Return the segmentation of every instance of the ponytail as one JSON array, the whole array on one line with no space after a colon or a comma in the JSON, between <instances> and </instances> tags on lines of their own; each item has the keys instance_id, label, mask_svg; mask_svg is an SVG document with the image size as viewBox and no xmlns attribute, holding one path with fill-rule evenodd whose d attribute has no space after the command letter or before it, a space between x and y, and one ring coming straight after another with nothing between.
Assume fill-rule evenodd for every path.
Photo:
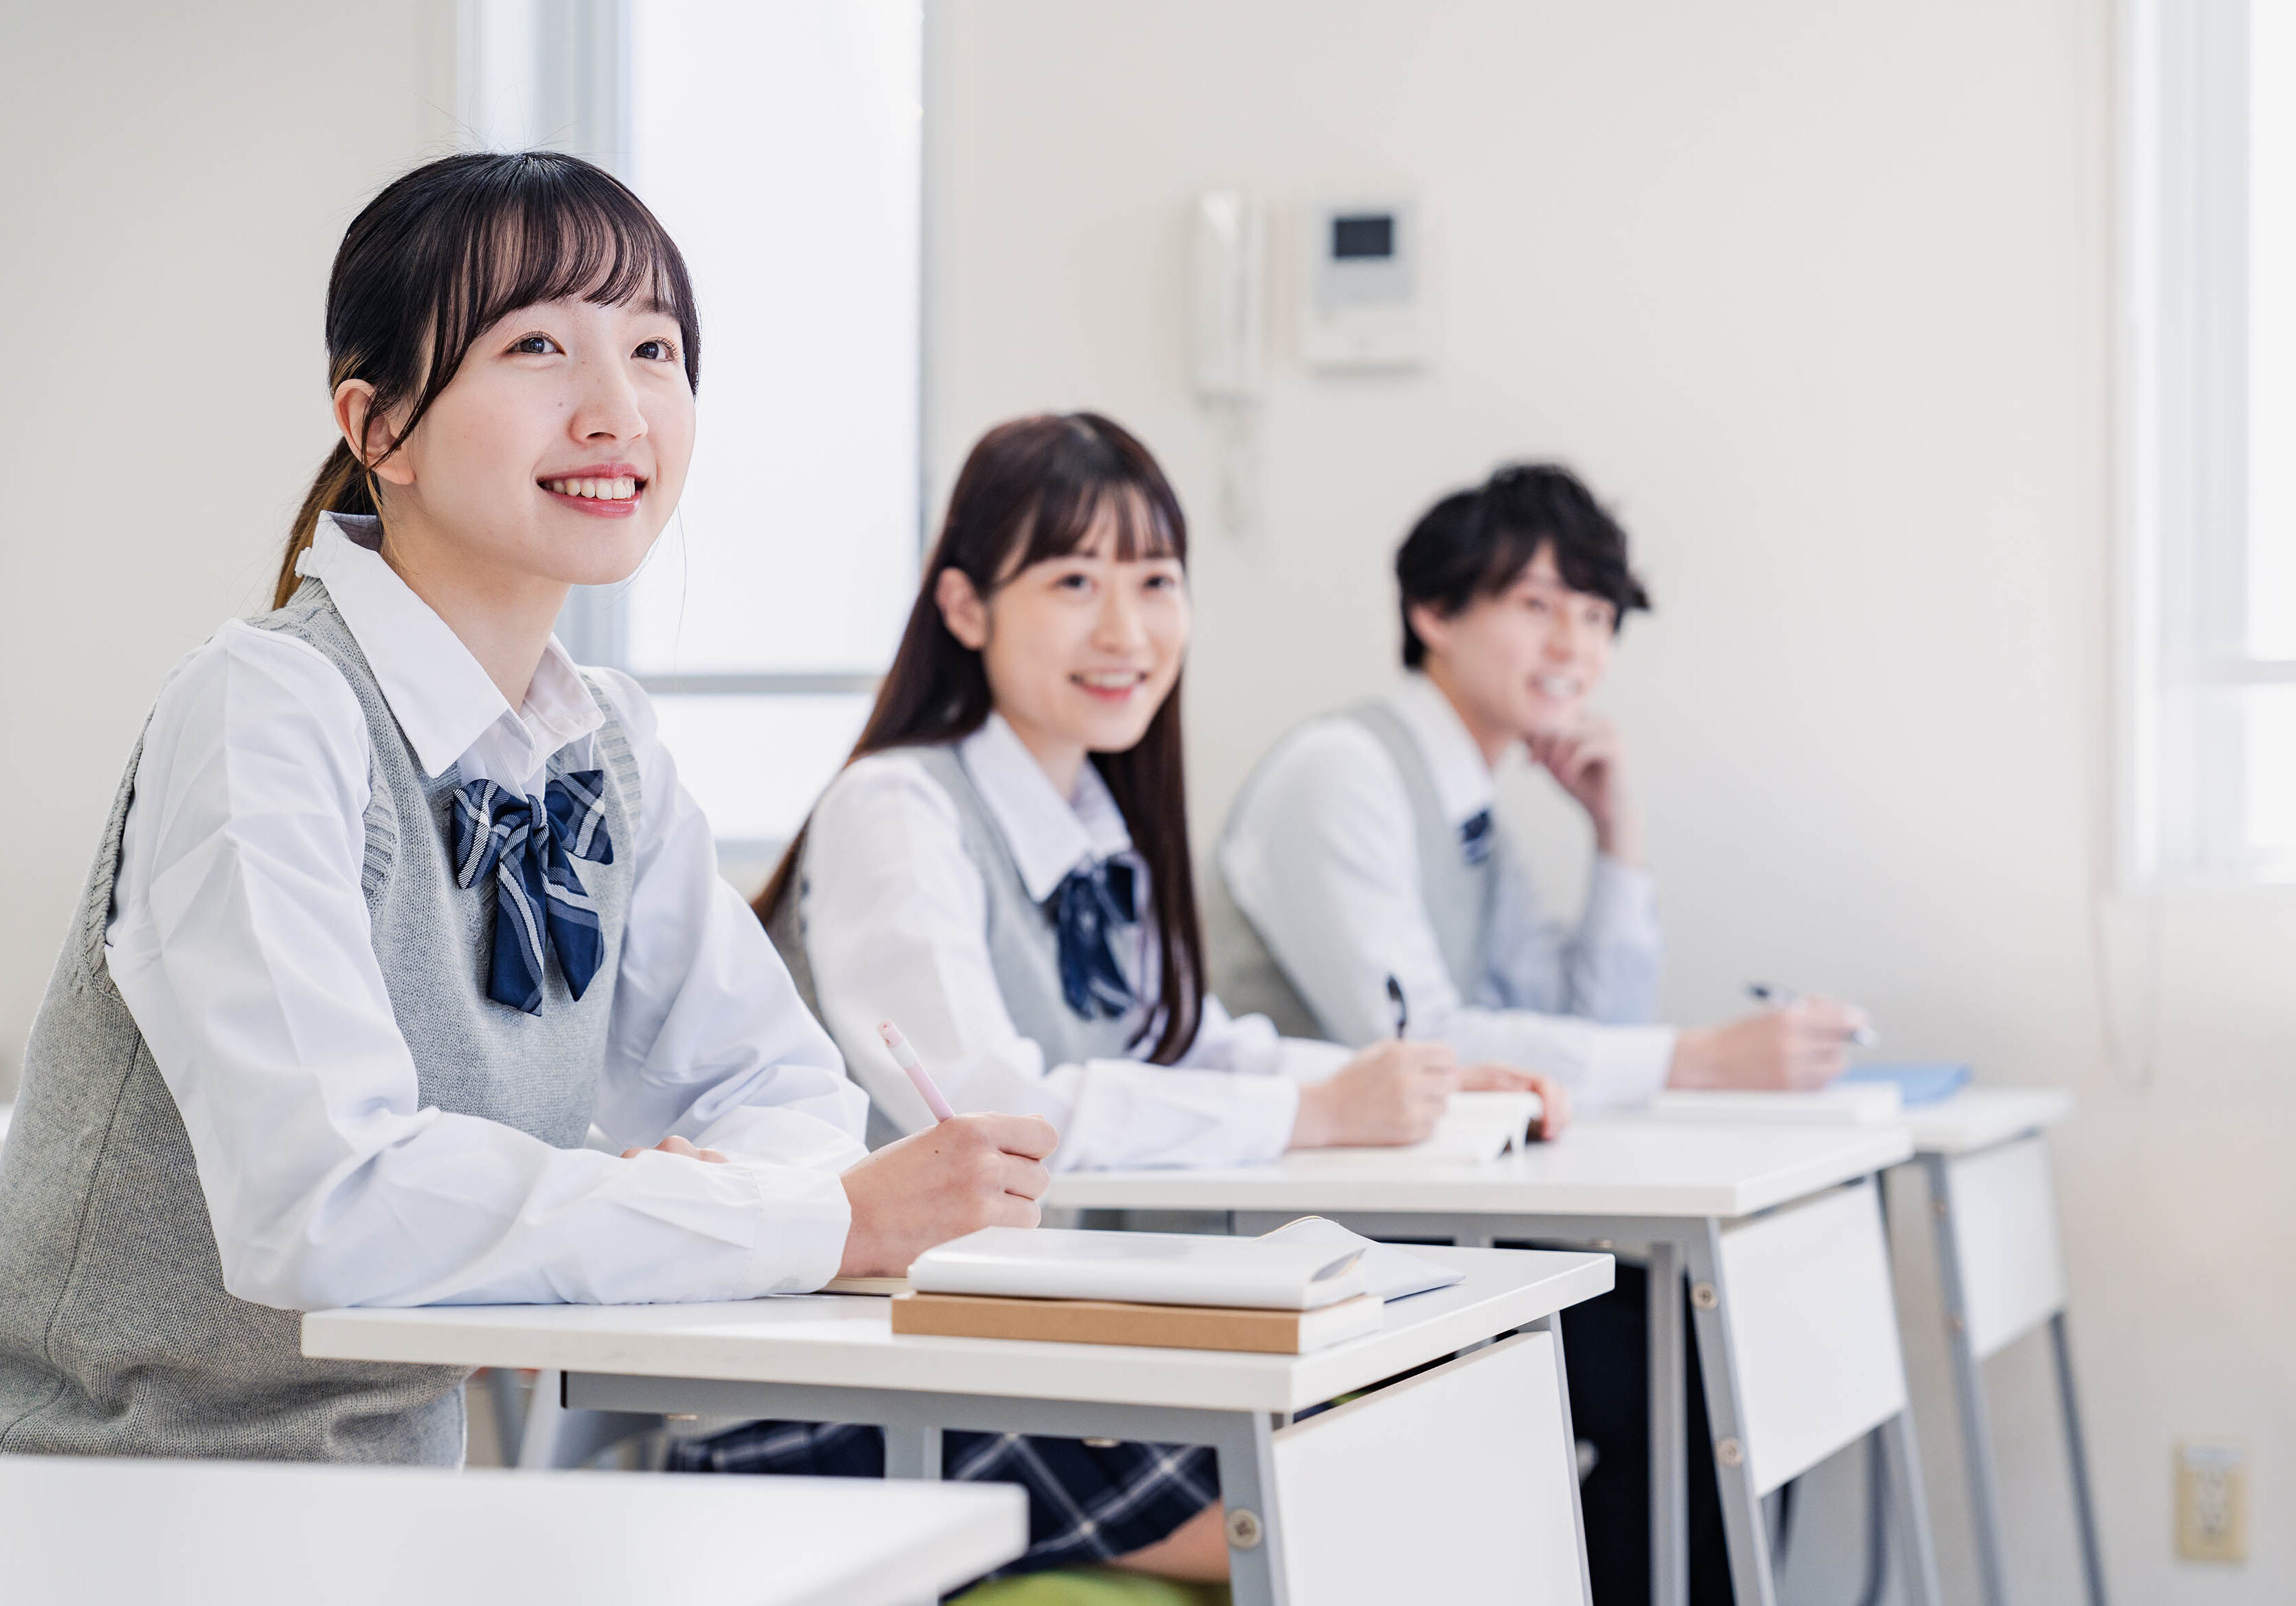
<instances>
[{"instance_id":1,"label":"ponytail","mask_svg":"<svg viewBox=\"0 0 2296 1606\"><path fill-rule=\"evenodd\" d=\"M320 517L326 512L371 515L378 512L370 490L370 476L362 468L345 440L339 439L318 472L293 522L283 558L272 604L275 609L285 606L299 586L296 564L299 554L311 545Z\"/></svg>"}]
</instances>

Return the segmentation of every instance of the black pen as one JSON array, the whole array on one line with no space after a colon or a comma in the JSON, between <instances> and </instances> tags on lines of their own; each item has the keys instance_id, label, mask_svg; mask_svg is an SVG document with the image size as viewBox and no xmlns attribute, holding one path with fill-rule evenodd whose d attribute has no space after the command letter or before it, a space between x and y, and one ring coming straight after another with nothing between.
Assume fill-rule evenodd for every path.
<instances>
[{"instance_id":1,"label":"black pen","mask_svg":"<svg viewBox=\"0 0 2296 1606\"><path fill-rule=\"evenodd\" d=\"M1395 1038L1399 1041L1406 1037L1408 1021L1407 1005L1402 987L1397 977L1390 973L1386 979L1386 991L1393 1011Z\"/></svg>"}]
</instances>

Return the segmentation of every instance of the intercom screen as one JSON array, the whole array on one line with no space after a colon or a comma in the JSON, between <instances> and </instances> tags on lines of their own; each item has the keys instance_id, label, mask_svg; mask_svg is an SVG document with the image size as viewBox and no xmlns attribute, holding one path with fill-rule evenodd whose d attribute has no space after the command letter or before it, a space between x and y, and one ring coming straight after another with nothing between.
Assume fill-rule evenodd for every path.
<instances>
[{"instance_id":1,"label":"intercom screen","mask_svg":"<svg viewBox=\"0 0 2296 1606\"><path fill-rule=\"evenodd\" d=\"M1332 223L1332 258L1341 260L1391 258L1394 254L1394 217L1390 214L1333 217Z\"/></svg>"}]
</instances>

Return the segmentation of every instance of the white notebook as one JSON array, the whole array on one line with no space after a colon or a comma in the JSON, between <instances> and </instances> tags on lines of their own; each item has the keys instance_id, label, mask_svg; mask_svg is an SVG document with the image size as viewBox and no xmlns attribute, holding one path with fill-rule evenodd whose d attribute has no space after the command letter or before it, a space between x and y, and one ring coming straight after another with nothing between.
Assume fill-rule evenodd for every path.
<instances>
[{"instance_id":1,"label":"white notebook","mask_svg":"<svg viewBox=\"0 0 2296 1606\"><path fill-rule=\"evenodd\" d=\"M1748 1089L1661 1091L1650 1100L1649 1113L1668 1120L1729 1123L1834 1125L1871 1125L1895 1122L1903 1117L1900 1088L1889 1083L1855 1083L1805 1092L1767 1091Z\"/></svg>"},{"instance_id":2,"label":"white notebook","mask_svg":"<svg viewBox=\"0 0 2296 1606\"><path fill-rule=\"evenodd\" d=\"M1361 1250L1360 1266L1365 1278L1365 1291L1385 1302L1456 1284L1464 1280L1464 1274L1397 1245L1377 1242L1320 1216L1303 1217L1260 1236L1259 1242L1276 1241L1327 1248L1335 1252L1350 1247Z\"/></svg>"},{"instance_id":3,"label":"white notebook","mask_svg":"<svg viewBox=\"0 0 2296 1606\"><path fill-rule=\"evenodd\" d=\"M1416 1144L1328 1148L1299 1151L1283 1157L1291 1167L1359 1166L1367 1161L1405 1165L1443 1164L1474 1165L1488 1163L1534 1141L1529 1135L1543 1113L1543 1102L1537 1094L1526 1092L1462 1092L1454 1094L1431 1136Z\"/></svg>"},{"instance_id":4,"label":"white notebook","mask_svg":"<svg viewBox=\"0 0 2296 1606\"><path fill-rule=\"evenodd\" d=\"M926 1250L909 1268L909 1285L921 1292L1300 1310L1316 1309L1365 1292L1362 1246L1297 1243L1211 1235L991 1227Z\"/></svg>"}]
</instances>

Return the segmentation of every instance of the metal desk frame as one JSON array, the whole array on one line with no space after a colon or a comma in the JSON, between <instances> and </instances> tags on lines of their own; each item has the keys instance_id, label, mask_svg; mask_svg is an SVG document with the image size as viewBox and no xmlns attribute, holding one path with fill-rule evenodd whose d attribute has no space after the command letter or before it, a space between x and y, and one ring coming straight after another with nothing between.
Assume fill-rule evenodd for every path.
<instances>
[{"instance_id":1,"label":"metal desk frame","mask_svg":"<svg viewBox=\"0 0 2296 1606\"><path fill-rule=\"evenodd\" d=\"M2011 1135L1997 1143L1958 1152L1921 1151L1906 1166L1920 1166L1927 1180L1941 1288L1947 1343L1950 1356L1971 1505L1978 1574L1985 1606L2009 1606L2005 1526L1982 1378L1982 1362L1969 1328L1967 1288L1958 1250L1950 1169L1953 1159L2043 1135L2038 1127ZM2100 1546L2071 1360L2065 1308L2062 1304L2047 1317L2089 1606L2107 1606Z\"/></svg>"}]
</instances>

